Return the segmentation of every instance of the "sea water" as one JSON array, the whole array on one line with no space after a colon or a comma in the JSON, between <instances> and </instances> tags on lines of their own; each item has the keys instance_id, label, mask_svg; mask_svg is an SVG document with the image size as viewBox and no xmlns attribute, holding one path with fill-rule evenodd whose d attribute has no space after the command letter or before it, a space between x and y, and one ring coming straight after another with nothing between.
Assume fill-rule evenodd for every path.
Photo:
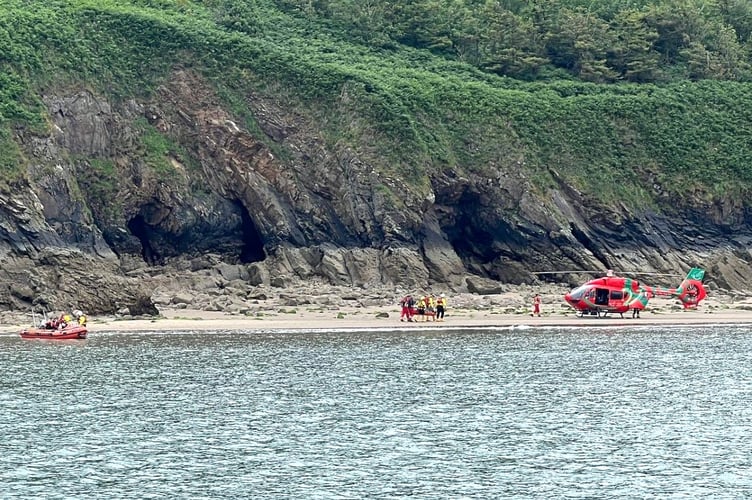
<instances>
[{"instance_id":1,"label":"sea water","mask_svg":"<svg viewBox=\"0 0 752 500\"><path fill-rule=\"evenodd\" d=\"M23 340L15 336L0 336L0 498L246 498L335 499L362 498L736 498L752 496L752 334L746 325L665 328L477 329L275 332L208 332L92 333L86 341Z\"/></svg>"}]
</instances>

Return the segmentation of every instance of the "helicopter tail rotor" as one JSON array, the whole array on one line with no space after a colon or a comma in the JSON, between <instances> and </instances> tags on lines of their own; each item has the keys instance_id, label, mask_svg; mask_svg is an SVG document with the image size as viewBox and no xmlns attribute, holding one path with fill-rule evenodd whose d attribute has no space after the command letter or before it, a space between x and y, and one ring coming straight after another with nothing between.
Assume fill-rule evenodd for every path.
<instances>
[{"instance_id":1,"label":"helicopter tail rotor","mask_svg":"<svg viewBox=\"0 0 752 500\"><path fill-rule=\"evenodd\" d=\"M681 301L684 308L696 308L698 303L706 297L706 291L702 282L704 278L705 270L698 268L692 268L684 280L676 290L676 297Z\"/></svg>"}]
</instances>

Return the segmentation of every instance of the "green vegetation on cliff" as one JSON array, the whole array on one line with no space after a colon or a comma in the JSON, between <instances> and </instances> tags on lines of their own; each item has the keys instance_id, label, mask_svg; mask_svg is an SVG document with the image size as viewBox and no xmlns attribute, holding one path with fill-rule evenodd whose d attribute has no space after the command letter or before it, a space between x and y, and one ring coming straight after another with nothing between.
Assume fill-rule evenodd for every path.
<instances>
[{"instance_id":1,"label":"green vegetation on cliff","mask_svg":"<svg viewBox=\"0 0 752 500\"><path fill-rule=\"evenodd\" d=\"M382 171L403 175L417 186L426 185L429 172L451 167L492 175L496 170L529 176L542 189L554 182L553 171L584 191L604 200L620 198L630 203L650 203L659 192L668 197L688 192L708 199L745 193L752 184L752 89L749 65L752 8L746 2L730 0L672 0L649 2L550 0L535 7L519 1L423 0L389 8L395 2L348 0L80 0L37 2L0 0L0 143L4 177L14 177L25 159L13 139L16 127L40 130L45 122L41 96L85 86L114 100L149 96L174 67L193 68L215 85L226 104L253 133L259 133L242 96L253 90L311 118L331 144L347 144ZM175 147L148 128L142 141L156 166L170 167L153 156Z\"/></svg>"}]
</instances>

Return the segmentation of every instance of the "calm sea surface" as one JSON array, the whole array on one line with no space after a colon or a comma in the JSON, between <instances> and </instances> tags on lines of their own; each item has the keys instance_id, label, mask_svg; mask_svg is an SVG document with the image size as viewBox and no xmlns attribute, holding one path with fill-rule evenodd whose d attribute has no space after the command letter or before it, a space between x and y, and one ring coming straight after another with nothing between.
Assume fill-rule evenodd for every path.
<instances>
[{"instance_id":1,"label":"calm sea surface","mask_svg":"<svg viewBox=\"0 0 752 500\"><path fill-rule=\"evenodd\" d=\"M543 329L273 333L190 333L92 334L86 341L43 341L0 336L0 498L419 498L752 498L752 331L749 327L709 326L660 329Z\"/></svg>"}]
</instances>

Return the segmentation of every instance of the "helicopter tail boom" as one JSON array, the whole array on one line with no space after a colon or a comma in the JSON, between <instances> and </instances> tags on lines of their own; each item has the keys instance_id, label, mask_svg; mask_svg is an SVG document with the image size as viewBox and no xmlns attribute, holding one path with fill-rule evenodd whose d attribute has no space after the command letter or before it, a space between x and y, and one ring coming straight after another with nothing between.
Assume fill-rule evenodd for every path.
<instances>
[{"instance_id":1,"label":"helicopter tail boom","mask_svg":"<svg viewBox=\"0 0 752 500\"><path fill-rule=\"evenodd\" d=\"M705 272L702 268L692 268L678 287L670 289L655 288L649 291L654 295L659 296L667 296L674 297L680 301L685 309L696 308L699 303L707 296L702 282Z\"/></svg>"}]
</instances>

